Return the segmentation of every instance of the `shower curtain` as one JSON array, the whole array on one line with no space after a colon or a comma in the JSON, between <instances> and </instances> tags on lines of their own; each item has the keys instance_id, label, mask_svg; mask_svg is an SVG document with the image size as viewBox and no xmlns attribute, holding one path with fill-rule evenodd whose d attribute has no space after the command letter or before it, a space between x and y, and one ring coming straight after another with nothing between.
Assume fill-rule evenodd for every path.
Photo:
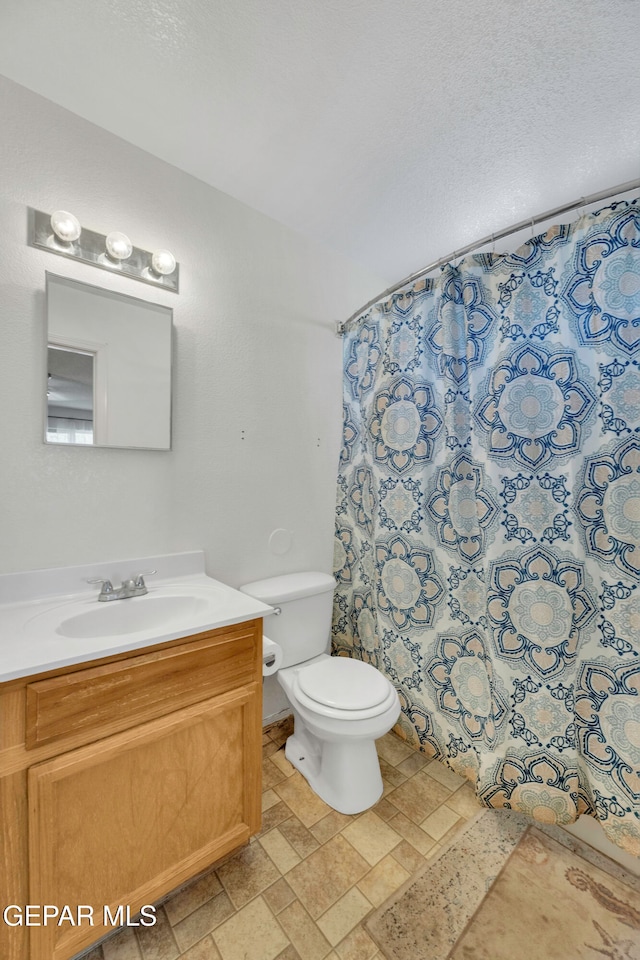
<instances>
[{"instance_id":1,"label":"shower curtain","mask_svg":"<svg viewBox=\"0 0 640 960\"><path fill-rule=\"evenodd\" d=\"M352 326L344 336L344 424L336 509L334 651L372 663L396 684L402 706L399 733L473 782L482 804L518 810L546 823L569 823L583 812L598 817L611 841L640 856L640 283L640 200L617 204L536 237L509 255L475 254L397 294Z\"/></svg>"}]
</instances>

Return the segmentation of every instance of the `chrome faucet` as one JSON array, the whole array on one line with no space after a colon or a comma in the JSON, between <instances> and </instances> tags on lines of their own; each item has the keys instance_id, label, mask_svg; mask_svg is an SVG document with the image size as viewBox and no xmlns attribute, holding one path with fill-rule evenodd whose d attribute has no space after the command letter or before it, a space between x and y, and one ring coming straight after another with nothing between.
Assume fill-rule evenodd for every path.
<instances>
[{"instance_id":1,"label":"chrome faucet","mask_svg":"<svg viewBox=\"0 0 640 960\"><path fill-rule=\"evenodd\" d=\"M89 584L101 583L101 590L98 596L98 601L108 601L126 599L147 594L148 590L144 580L144 576L148 576L158 573L156 569L144 572L122 582L119 588L115 588L109 579L100 578L86 580Z\"/></svg>"}]
</instances>

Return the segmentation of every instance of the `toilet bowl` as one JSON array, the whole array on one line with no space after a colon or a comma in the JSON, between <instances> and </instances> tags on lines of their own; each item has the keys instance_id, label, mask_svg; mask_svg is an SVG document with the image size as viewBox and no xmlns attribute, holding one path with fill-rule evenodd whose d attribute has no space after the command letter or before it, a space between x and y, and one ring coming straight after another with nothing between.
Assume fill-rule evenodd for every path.
<instances>
[{"instance_id":1,"label":"toilet bowl","mask_svg":"<svg viewBox=\"0 0 640 960\"><path fill-rule=\"evenodd\" d=\"M342 813L355 814L375 804L382 794L383 787L375 741L387 733L398 719L401 710L396 688L376 667L355 659L329 656L332 603L335 580L325 573L306 572L286 575L251 583L241 587L241 591L274 607L277 615L268 618L268 632L271 642L280 648L282 664L275 674L288 699L294 718L294 732L286 741L285 755L318 795L330 806Z\"/></svg>"},{"instance_id":2,"label":"toilet bowl","mask_svg":"<svg viewBox=\"0 0 640 960\"><path fill-rule=\"evenodd\" d=\"M278 672L278 678L292 707L294 716L294 733L286 741L285 756L304 777L312 788L328 805L345 814L354 814L371 807L382 795L383 785L374 741L387 733L396 722L400 713L400 705L396 689L374 668L358 660L322 655L305 666L286 668ZM349 705L347 697L337 696L329 685L334 677L339 693L350 682L357 703Z\"/></svg>"}]
</instances>

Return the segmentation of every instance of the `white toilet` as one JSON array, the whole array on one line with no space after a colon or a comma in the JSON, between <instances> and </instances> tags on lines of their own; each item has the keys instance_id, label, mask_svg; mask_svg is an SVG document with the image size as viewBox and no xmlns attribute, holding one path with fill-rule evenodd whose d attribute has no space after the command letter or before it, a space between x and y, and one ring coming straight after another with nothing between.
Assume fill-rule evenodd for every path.
<instances>
[{"instance_id":1,"label":"white toilet","mask_svg":"<svg viewBox=\"0 0 640 960\"><path fill-rule=\"evenodd\" d=\"M241 591L275 608L278 615L267 617L266 630L270 640L282 647L283 659L277 677L293 709L295 733L287 739L285 756L302 774L316 793L329 805L342 813L355 814L375 804L382 794L383 787L375 741L389 731L400 715L400 702L394 686L375 667L354 659L329 656L334 579L325 573L303 572L257 581L241 586Z\"/></svg>"}]
</instances>

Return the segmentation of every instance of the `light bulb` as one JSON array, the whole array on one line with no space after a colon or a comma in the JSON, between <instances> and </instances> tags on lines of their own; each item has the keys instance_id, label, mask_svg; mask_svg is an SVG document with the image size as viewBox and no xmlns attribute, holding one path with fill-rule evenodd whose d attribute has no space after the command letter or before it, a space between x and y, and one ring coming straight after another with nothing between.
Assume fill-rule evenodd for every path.
<instances>
[{"instance_id":1,"label":"light bulb","mask_svg":"<svg viewBox=\"0 0 640 960\"><path fill-rule=\"evenodd\" d=\"M132 244L128 237L123 233L115 231L107 235L105 243L108 256L112 259L118 261L126 260L131 255L133 248Z\"/></svg>"},{"instance_id":2,"label":"light bulb","mask_svg":"<svg viewBox=\"0 0 640 960\"><path fill-rule=\"evenodd\" d=\"M161 249L154 252L151 259L152 268L155 273L161 276L167 276L174 272L176 265L176 260L172 253L166 249Z\"/></svg>"},{"instance_id":3,"label":"light bulb","mask_svg":"<svg viewBox=\"0 0 640 960\"><path fill-rule=\"evenodd\" d=\"M53 213L50 219L52 229L56 237L64 243L71 243L79 238L81 231L80 223L74 215L64 210L60 210Z\"/></svg>"}]
</instances>

